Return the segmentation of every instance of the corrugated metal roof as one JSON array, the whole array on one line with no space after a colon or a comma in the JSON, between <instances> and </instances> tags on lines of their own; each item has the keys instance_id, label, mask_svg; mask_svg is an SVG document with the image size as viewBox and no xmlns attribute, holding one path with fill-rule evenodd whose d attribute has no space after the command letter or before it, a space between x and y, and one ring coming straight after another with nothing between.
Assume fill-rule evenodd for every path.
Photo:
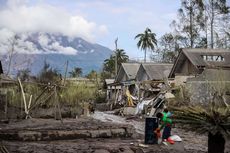
<instances>
[{"instance_id":1,"label":"corrugated metal roof","mask_svg":"<svg viewBox=\"0 0 230 153\"><path fill-rule=\"evenodd\" d=\"M168 77L169 74L172 68L173 64L157 63L143 63L142 65L150 79L153 80L163 80L163 78Z\"/></svg>"}]
</instances>

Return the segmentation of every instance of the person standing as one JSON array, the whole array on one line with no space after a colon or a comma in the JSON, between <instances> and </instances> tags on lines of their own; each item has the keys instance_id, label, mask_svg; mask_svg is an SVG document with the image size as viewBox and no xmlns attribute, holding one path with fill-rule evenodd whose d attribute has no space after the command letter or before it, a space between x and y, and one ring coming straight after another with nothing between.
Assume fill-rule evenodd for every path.
<instances>
[{"instance_id":1,"label":"person standing","mask_svg":"<svg viewBox=\"0 0 230 153\"><path fill-rule=\"evenodd\" d=\"M167 110L169 109L163 109L165 110L161 113L157 113L157 115L156 115L161 121L161 125L159 129L158 130L158 131L163 129L162 138L163 141L171 141L168 139L171 135L172 120L171 118L172 114Z\"/></svg>"}]
</instances>

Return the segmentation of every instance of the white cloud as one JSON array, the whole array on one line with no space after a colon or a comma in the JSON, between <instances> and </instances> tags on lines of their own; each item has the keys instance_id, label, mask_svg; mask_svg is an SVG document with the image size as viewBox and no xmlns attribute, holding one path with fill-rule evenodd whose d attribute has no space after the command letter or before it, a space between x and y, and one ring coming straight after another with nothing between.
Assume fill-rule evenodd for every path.
<instances>
[{"instance_id":1,"label":"white cloud","mask_svg":"<svg viewBox=\"0 0 230 153\"><path fill-rule=\"evenodd\" d=\"M40 34L39 34L38 38L38 42L43 46L47 46L50 41L48 37L46 37L48 36L42 33Z\"/></svg>"},{"instance_id":2,"label":"white cloud","mask_svg":"<svg viewBox=\"0 0 230 153\"><path fill-rule=\"evenodd\" d=\"M58 42L56 42L52 43L52 44L47 46L50 51L50 52L64 54L75 55L77 52L78 51L71 47L65 47L61 46Z\"/></svg>"},{"instance_id":3,"label":"white cloud","mask_svg":"<svg viewBox=\"0 0 230 153\"><path fill-rule=\"evenodd\" d=\"M66 47L62 46L59 42L55 41L54 38L46 36L48 35L44 33L39 33L38 40L38 41L41 46L46 52L47 53L55 53L72 55L76 55L78 52L77 50L71 47ZM16 44L14 47L16 53L28 53L26 54L45 53L42 51L37 49L37 48L33 42L27 41L28 38L30 34L25 34L25 33L19 36L21 38L16 40ZM6 29L0 29L0 53L7 53L12 47L11 43L15 34L13 32Z\"/></svg>"},{"instance_id":4,"label":"white cloud","mask_svg":"<svg viewBox=\"0 0 230 153\"><path fill-rule=\"evenodd\" d=\"M39 4L33 6L29 6L26 0L8 0L7 5L4 9L0 10L0 28L7 28L12 31L17 33L32 32L45 32L62 34L67 36L74 37L81 37L89 41L94 41L95 37L102 36L108 33L106 25L98 25L94 22L90 22L81 16L77 15L72 15L65 10L49 5Z\"/></svg>"}]
</instances>

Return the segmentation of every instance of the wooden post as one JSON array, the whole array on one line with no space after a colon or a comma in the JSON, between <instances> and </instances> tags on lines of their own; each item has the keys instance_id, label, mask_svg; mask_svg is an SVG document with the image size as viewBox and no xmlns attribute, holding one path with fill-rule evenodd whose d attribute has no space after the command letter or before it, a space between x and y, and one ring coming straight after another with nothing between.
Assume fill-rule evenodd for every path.
<instances>
[{"instance_id":1,"label":"wooden post","mask_svg":"<svg viewBox=\"0 0 230 153\"><path fill-rule=\"evenodd\" d=\"M55 94L55 119L57 119L56 112L57 114L57 108L58 110L59 115L62 125L63 123L61 112L60 106L57 94L57 91L56 84L54 89L55 91L54 90Z\"/></svg>"},{"instance_id":2,"label":"wooden post","mask_svg":"<svg viewBox=\"0 0 230 153\"><path fill-rule=\"evenodd\" d=\"M65 86L66 77L68 68L68 61L67 59L65 71L65 75L64 79L63 86Z\"/></svg>"},{"instance_id":3,"label":"wooden post","mask_svg":"<svg viewBox=\"0 0 230 153\"><path fill-rule=\"evenodd\" d=\"M24 90L22 85L21 82L20 78L18 78L19 83L21 90L24 104L24 107L26 115L26 120L29 114L28 113L26 100Z\"/></svg>"},{"instance_id":4,"label":"wooden post","mask_svg":"<svg viewBox=\"0 0 230 153\"><path fill-rule=\"evenodd\" d=\"M141 83L139 81L138 86L138 103L140 103L140 85Z\"/></svg>"},{"instance_id":5,"label":"wooden post","mask_svg":"<svg viewBox=\"0 0 230 153\"><path fill-rule=\"evenodd\" d=\"M8 100L7 93L6 91L5 104L5 119L7 119L7 115L8 107Z\"/></svg>"}]
</instances>

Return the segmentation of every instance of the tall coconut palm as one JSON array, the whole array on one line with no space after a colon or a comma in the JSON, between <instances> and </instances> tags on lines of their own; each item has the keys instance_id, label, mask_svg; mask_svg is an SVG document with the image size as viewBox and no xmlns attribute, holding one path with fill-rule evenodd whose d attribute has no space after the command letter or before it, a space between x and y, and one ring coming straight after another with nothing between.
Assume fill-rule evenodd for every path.
<instances>
[{"instance_id":1,"label":"tall coconut palm","mask_svg":"<svg viewBox=\"0 0 230 153\"><path fill-rule=\"evenodd\" d=\"M139 34L135 36L135 39L139 38L139 40L137 44L138 50L140 47L142 51L143 49L145 54L144 61L145 63L146 61L146 52L148 49L152 51L154 51L155 46L157 46L157 41L155 37L157 36L155 35L157 34L153 33L152 32L149 28L145 28L147 29L144 32L144 33Z\"/></svg>"},{"instance_id":2,"label":"tall coconut palm","mask_svg":"<svg viewBox=\"0 0 230 153\"><path fill-rule=\"evenodd\" d=\"M110 58L109 58L105 60L104 61L103 66L103 70L104 72L108 72L112 75L116 74L115 73L115 57L111 55Z\"/></svg>"},{"instance_id":3,"label":"tall coconut palm","mask_svg":"<svg viewBox=\"0 0 230 153\"><path fill-rule=\"evenodd\" d=\"M184 125L183 127L189 130L194 131L195 131L202 134L204 133L208 133L208 153L224 153L225 147L225 139L230 136L230 107L228 106L221 106L213 103L205 107L199 106L186 106L178 108L171 108L171 111L175 112L174 113L174 119L176 123L180 123Z\"/></svg>"},{"instance_id":4,"label":"tall coconut palm","mask_svg":"<svg viewBox=\"0 0 230 153\"><path fill-rule=\"evenodd\" d=\"M115 53L116 55L114 56L117 56L117 60L118 68L118 70L121 65L121 63L124 63L128 61L129 60L129 56L127 55L126 54L124 50L122 49L117 49Z\"/></svg>"},{"instance_id":5,"label":"tall coconut palm","mask_svg":"<svg viewBox=\"0 0 230 153\"><path fill-rule=\"evenodd\" d=\"M111 75L115 75L115 62L116 64L115 60L117 60L118 70L122 62L123 63L124 63L128 61L129 59L129 57L123 49L118 49L115 51L115 55L111 55L109 59L104 60L104 66L103 70L110 73ZM116 57L118 58L115 58Z\"/></svg>"}]
</instances>

